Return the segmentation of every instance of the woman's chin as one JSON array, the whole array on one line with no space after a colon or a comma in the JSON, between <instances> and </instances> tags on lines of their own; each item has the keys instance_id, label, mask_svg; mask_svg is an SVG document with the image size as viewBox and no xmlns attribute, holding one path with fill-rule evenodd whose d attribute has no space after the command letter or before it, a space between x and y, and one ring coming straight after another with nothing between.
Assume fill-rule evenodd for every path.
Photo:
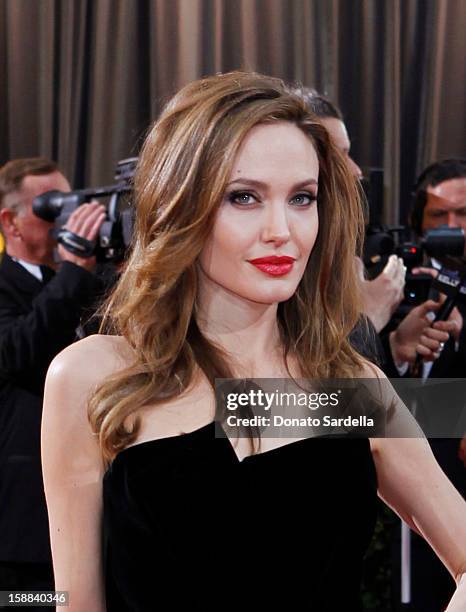
<instances>
[{"instance_id":1,"label":"woman's chin","mask_svg":"<svg viewBox=\"0 0 466 612\"><path fill-rule=\"evenodd\" d=\"M250 300L255 302L264 304L269 305L275 304L289 300L294 294L296 290L289 290L281 289L283 290L264 291L262 292L258 291L253 294L247 296Z\"/></svg>"}]
</instances>

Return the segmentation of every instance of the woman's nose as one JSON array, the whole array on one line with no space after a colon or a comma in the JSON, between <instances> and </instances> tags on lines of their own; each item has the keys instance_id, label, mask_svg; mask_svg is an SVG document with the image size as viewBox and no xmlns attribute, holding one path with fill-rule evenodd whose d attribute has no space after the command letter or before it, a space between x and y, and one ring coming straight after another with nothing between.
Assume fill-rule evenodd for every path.
<instances>
[{"instance_id":1,"label":"woman's nose","mask_svg":"<svg viewBox=\"0 0 466 612\"><path fill-rule=\"evenodd\" d=\"M290 233L289 222L286 207L283 203L278 204L270 204L265 214L265 220L263 230L263 241L270 242L283 243L288 241L290 237Z\"/></svg>"}]
</instances>

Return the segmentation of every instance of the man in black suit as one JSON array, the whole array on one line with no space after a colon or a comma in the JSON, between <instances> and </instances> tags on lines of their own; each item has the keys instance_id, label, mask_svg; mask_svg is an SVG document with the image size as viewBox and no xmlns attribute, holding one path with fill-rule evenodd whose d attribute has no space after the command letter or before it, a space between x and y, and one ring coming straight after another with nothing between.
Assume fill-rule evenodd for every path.
<instances>
[{"instance_id":1,"label":"man in black suit","mask_svg":"<svg viewBox=\"0 0 466 612\"><path fill-rule=\"evenodd\" d=\"M40 433L43 389L48 366L56 354L78 338L82 315L89 309L103 290L103 284L95 274L95 258L81 258L58 246L59 264L53 257L57 244L51 232L55 225L36 217L32 210L32 201L38 195L50 190L70 191L70 185L54 163L42 158L12 160L0 169L0 221L7 248L0 265L0 590L54 590L46 506L43 488L40 458ZM94 201L79 207L69 218L66 227L80 237L94 240L105 217L105 208Z\"/></svg>"},{"instance_id":2,"label":"man in black suit","mask_svg":"<svg viewBox=\"0 0 466 612\"><path fill-rule=\"evenodd\" d=\"M462 228L466 235L466 160L460 159L447 159L432 164L425 169L419 177L414 189L414 198L410 220L411 227L420 238L427 230L437 228L442 225L452 228ZM433 363L424 365L422 374L424 378L466 378L466 305L465 301L458 301L454 314L459 328L442 347L439 358ZM430 259L427 264L432 267L414 269L413 272L430 272L435 278L442 265L434 259ZM465 496L466 472L461 470L461 477L457 486ZM438 300L439 296L437 291L431 290L430 298Z\"/></svg>"},{"instance_id":3,"label":"man in black suit","mask_svg":"<svg viewBox=\"0 0 466 612\"><path fill-rule=\"evenodd\" d=\"M445 225L454 228L461 228L466 232L466 160L456 159L447 159L428 166L419 177L414 189L414 198L410 221L412 227L418 236L422 236L426 230ZM412 533L411 565L412 569L412 604L410 608L414 611L431 612L443 610L454 590L454 582L442 564L422 538ZM421 372L422 378L466 378L466 303L457 304L456 317L459 328L447 342L441 344L441 350L437 360L424 362ZM461 494L466 498L466 457L463 451L466 441L461 442L456 438L431 438L429 442L440 466ZM440 431L446 410L455 417L465 409L466 401L462 384L457 391L452 384L447 385L426 386L426 400L433 409L432 415ZM398 347L402 347L400 354L395 360L402 369L404 362L414 356L417 348L416 340L409 342L410 330L404 329L405 341L398 339ZM441 265L435 260L429 260L430 271L434 277ZM429 268L421 268L412 271L428 272ZM399 327L392 335L400 334ZM433 350L438 348L432 344ZM438 299L438 295L431 296Z\"/></svg>"}]
</instances>

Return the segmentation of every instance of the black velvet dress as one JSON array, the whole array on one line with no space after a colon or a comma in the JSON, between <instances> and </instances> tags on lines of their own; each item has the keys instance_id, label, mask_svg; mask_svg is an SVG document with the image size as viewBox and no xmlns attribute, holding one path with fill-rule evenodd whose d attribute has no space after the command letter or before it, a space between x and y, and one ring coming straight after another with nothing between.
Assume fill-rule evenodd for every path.
<instances>
[{"instance_id":1,"label":"black velvet dress","mask_svg":"<svg viewBox=\"0 0 466 612\"><path fill-rule=\"evenodd\" d=\"M360 588L362 561L374 529L377 505L375 468L368 440L351 438L317 438L303 440L239 460L229 440L215 436L215 422L187 434L140 443L120 452L104 476L104 554L107 606L109 612L241 610L332 611L361 611Z\"/></svg>"}]
</instances>

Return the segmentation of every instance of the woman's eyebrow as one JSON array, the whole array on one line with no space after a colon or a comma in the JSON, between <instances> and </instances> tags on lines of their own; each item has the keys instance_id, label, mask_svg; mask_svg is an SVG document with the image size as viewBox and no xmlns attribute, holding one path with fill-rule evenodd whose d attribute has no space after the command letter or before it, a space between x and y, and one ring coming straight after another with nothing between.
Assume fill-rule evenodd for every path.
<instances>
[{"instance_id":1,"label":"woman's eyebrow","mask_svg":"<svg viewBox=\"0 0 466 612\"><path fill-rule=\"evenodd\" d=\"M254 179L244 178L237 178L226 185L229 186L236 183L240 183L246 185L254 186L260 188L266 189L269 185L263 182ZM318 181L314 178L310 178L295 184L292 188L293 190L297 189L302 188L309 185L318 185Z\"/></svg>"}]
</instances>

